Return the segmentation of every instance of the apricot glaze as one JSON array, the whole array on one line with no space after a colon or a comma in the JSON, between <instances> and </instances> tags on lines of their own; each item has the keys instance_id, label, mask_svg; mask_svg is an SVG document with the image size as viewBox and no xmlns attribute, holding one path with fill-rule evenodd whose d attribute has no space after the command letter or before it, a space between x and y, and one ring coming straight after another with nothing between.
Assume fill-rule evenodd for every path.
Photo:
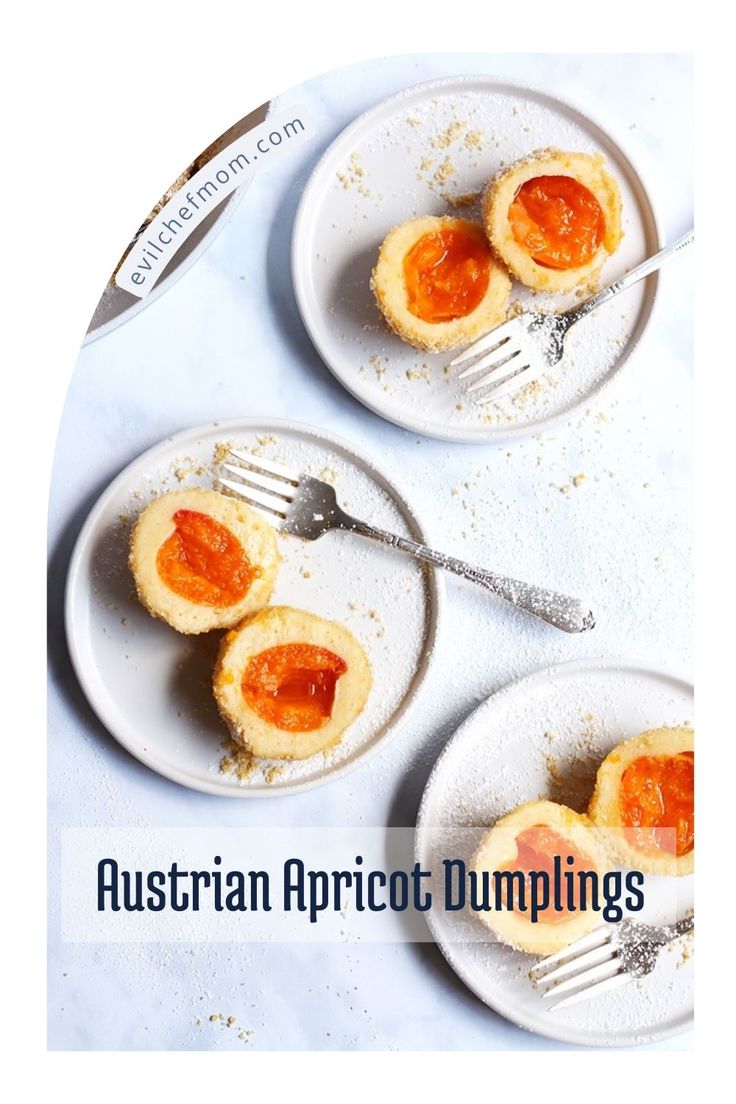
<instances>
[{"instance_id":1,"label":"apricot glaze","mask_svg":"<svg viewBox=\"0 0 736 1104\"><path fill-rule=\"evenodd\" d=\"M595 865L587 856L573 848L571 842L555 830L545 825L536 825L523 829L516 838L517 854L515 860L500 869L520 871L528 877L529 871L546 872L552 879L554 872L554 857L560 857L562 873L595 870ZM555 924L569 919L568 910L556 911L551 905L539 913L544 924ZM574 882L573 904L576 911L580 905L579 883L576 875ZM574 858L573 865L567 862L568 855ZM520 913L522 917L529 913Z\"/></svg>"},{"instance_id":2,"label":"apricot glaze","mask_svg":"<svg viewBox=\"0 0 736 1104\"><path fill-rule=\"evenodd\" d=\"M566 270L583 266L593 259L601 244L605 231L605 219L599 203L592 191L570 176L545 175L530 179L520 186L510 206L508 215L513 235L517 243L541 266L559 270Z\"/></svg>"},{"instance_id":3,"label":"apricot glaze","mask_svg":"<svg viewBox=\"0 0 736 1104\"><path fill-rule=\"evenodd\" d=\"M240 542L229 529L208 515L193 510L181 509L173 514L174 531L159 548L156 559L157 572L164 583L179 596L195 604L227 607L243 599L260 569L251 564Z\"/></svg>"},{"instance_id":4,"label":"apricot glaze","mask_svg":"<svg viewBox=\"0 0 736 1104\"><path fill-rule=\"evenodd\" d=\"M480 304L487 290L490 276L491 254L487 244L460 228L447 228L423 235L406 254L403 265L408 309L414 316L427 323L438 323L451 321L469 314Z\"/></svg>"},{"instance_id":5,"label":"apricot glaze","mask_svg":"<svg viewBox=\"0 0 736 1104\"><path fill-rule=\"evenodd\" d=\"M691 851L694 845L694 756L692 752L683 752L673 756L643 756L631 763L623 772L619 792L619 806L626 837L632 845L641 849L659 849L681 856Z\"/></svg>"},{"instance_id":6,"label":"apricot glaze","mask_svg":"<svg viewBox=\"0 0 736 1104\"><path fill-rule=\"evenodd\" d=\"M241 684L243 696L250 708L266 721L285 731L294 732L309 732L321 727L331 717L338 679L347 671L347 665L341 657L329 650L312 644L299 643L281 645L270 648L251 658L244 671Z\"/></svg>"}]
</instances>

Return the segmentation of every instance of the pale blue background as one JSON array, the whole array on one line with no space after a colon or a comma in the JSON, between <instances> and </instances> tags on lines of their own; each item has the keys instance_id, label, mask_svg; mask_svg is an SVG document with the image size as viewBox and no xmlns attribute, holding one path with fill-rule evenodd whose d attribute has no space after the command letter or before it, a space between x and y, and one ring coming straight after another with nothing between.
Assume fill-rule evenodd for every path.
<instances>
[{"instance_id":1,"label":"pale blue background","mask_svg":"<svg viewBox=\"0 0 736 1104\"><path fill-rule=\"evenodd\" d=\"M516 77L573 99L626 145L648 181L667 239L686 231L692 220L691 64L679 56L465 55L406 57L373 62L322 77L283 97L309 107L318 138L256 177L224 233L178 284L128 323L82 351L72 380L59 437L50 508L51 571L50 796L50 1047L67 1049L316 1048L540 1049L558 1045L529 1035L494 1015L458 982L433 944L389 946L123 947L62 945L59 941L57 861L63 825L413 824L424 782L441 747L473 706L508 679L560 660L596 655L625 657L688 671L691 658L691 262L681 260L664 273L654 325L626 374L583 416L551 434L508 447L454 446L418 438L376 418L341 389L312 349L296 310L289 271L289 243L295 207L315 159L340 130L361 111L408 84L435 77L478 72ZM394 466L423 516L436 516L432 532L452 552L453 535L468 527L459 498L441 493L485 466L500 510L478 496L479 528L461 546L468 559L589 596L600 622L593 637L565 637L450 580L438 663L420 709L379 757L335 785L289 799L233 802L187 791L151 773L117 746L91 713L73 676L63 641L62 588L72 543L95 497L128 460L160 439L189 425L240 415L291 417L333 430ZM564 497L554 488L582 470L589 476L579 491ZM212 1011L237 1016L237 1029L209 1023ZM466 664L468 653L487 655L487 664ZM682 1036L659 1046L679 1049L690 1042Z\"/></svg>"}]
</instances>

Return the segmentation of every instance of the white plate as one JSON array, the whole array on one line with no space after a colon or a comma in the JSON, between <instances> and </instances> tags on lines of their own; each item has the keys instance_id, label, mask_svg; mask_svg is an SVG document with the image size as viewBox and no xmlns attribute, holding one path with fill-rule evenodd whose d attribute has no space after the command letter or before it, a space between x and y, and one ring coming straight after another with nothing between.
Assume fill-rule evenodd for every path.
<instances>
[{"instance_id":1,"label":"white plate","mask_svg":"<svg viewBox=\"0 0 736 1104\"><path fill-rule=\"evenodd\" d=\"M608 284L660 247L660 234L651 202L634 166L615 140L576 107L531 87L483 76L437 80L408 89L360 116L331 145L316 166L300 202L293 233L292 270L297 302L310 336L327 365L350 392L372 410L396 424L426 435L459 442L490 442L526 436L563 419L605 385L628 358L647 324L655 297L656 277L636 286L570 331L565 357L533 395L528 390L481 409L464 395L461 380L443 370L452 354L431 355L414 349L387 330L368 285L380 242L393 226L419 214L472 214L477 208L453 208L442 196L478 193L497 168L543 146L603 153L622 190L625 237L620 249L604 266L601 279ZM515 282L511 299L552 310L575 302L575 296L535 296ZM453 170L444 183L436 177L444 164Z\"/></svg>"},{"instance_id":2,"label":"white plate","mask_svg":"<svg viewBox=\"0 0 736 1104\"><path fill-rule=\"evenodd\" d=\"M111 282L107 284L90 321L83 345L88 344L106 335L138 314L172 287L212 244L231 219L251 183L248 181L215 206L179 248L168 263L152 290L142 299ZM235 124L217 138L189 168L190 174L215 155L224 143L233 141L259 124L272 112L271 104L268 100Z\"/></svg>"},{"instance_id":3,"label":"white plate","mask_svg":"<svg viewBox=\"0 0 736 1104\"><path fill-rule=\"evenodd\" d=\"M234 214L250 183L248 182L220 203L203 221L180 248L171 260L152 290L141 299L110 281L105 287L91 319L82 346L87 345L110 333L148 307L178 282L181 277L185 274L214 242Z\"/></svg>"},{"instance_id":4,"label":"white plate","mask_svg":"<svg viewBox=\"0 0 736 1104\"><path fill-rule=\"evenodd\" d=\"M417 823L417 859L425 869L435 869L443 834L433 829L488 826L523 801L547 797L582 811L588 802L598 764L618 742L651 728L693 722L693 687L675 674L644 666L597 660L562 664L515 682L486 700L461 726L437 760L424 792ZM568 1043L610 1047L651 1042L689 1029L693 1016L693 973L689 943L663 950L654 973L640 981L574 1006L550 1013L527 977L533 958L497 943L479 941L481 921L474 916L437 910L426 914L435 939L456 974L490 1007L519 1026ZM673 879L646 876L646 912L639 917L659 921L675 907L679 916L692 906L692 877Z\"/></svg>"},{"instance_id":5,"label":"white plate","mask_svg":"<svg viewBox=\"0 0 736 1104\"><path fill-rule=\"evenodd\" d=\"M304 608L347 625L365 647L373 669L374 687L364 711L333 751L291 764L263 761L245 782L219 770L227 733L217 711L209 684L220 633L187 638L149 616L136 599L126 557L131 523L154 493L195 485L212 486L214 450L225 441L253 450L335 483L340 502L361 518L423 541L421 524L392 481L368 459L346 443L319 430L284 421L243 419L194 428L170 438L140 456L113 481L93 508L79 536L71 562L66 591L67 638L76 673L93 708L114 737L136 757L161 774L191 788L232 798L294 793L340 777L382 747L405 712L427 672L434 645L441 595L439 580L411 558L349 533L328 533L315 543L280 536L281 565L272 602Z\"/></svg>"}]
</instances>

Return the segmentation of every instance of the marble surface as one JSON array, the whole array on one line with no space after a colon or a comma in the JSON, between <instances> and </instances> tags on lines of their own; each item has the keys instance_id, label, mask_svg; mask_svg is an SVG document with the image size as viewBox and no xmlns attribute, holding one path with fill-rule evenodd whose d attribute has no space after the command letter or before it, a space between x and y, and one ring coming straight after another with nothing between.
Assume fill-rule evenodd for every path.
<instances>
[{"instance_id":1,"label":"marble surface","mask_svg":"<svg viewBox=\"0 0 736 1104\"><path fill-rule=\"evenodd\" d=\"M56 1049L555 1049L559 1045L521 1031L489 1011L456 979L433 944L354 946L95 946L60 943L58 865L61 829L66 825L412 825L431 764L455 728L477 703L510 679L558 661L591 656L623 657L688 671L691 660L691 263L681 260L663 274L654 321L628 369L601 397L557 431L507 447L457 446L417 437L378 419L344 392L314 352L296 310L289 271L290 232L296 204L316 157L354 116L387 95L419 80L468 72L502 74L542 86L577 102L629 149L647 180L667 239L686 231L692 219L691 73L689 60L680 56L430 55L381 60L329 74L284 95L283 102L308 104L318 133L314 143L255 178L223 234L175 286L131 321L82 350L71 382L59 436L50 507L50 566L49 817L50 867L49 1045ZM338 783L287 799L233 802L191 792L158 777L122 751L90 712L71 670L63 637L63 583L74 539L95 498L114 475L140 451L187 425L243 415L289 417L333 430L395 467L437 544L504 571L587 595L598 614L594 635L568 638L450 579L435 679L423 692L421 706L381 755ZM674 1050L690 1045L687 1035L656 1045ZM208 1019L213 1012L238 1018L236 1027ZM579 472L587 476L580 486L560 491Z\"/></svg>"}]
</instances>

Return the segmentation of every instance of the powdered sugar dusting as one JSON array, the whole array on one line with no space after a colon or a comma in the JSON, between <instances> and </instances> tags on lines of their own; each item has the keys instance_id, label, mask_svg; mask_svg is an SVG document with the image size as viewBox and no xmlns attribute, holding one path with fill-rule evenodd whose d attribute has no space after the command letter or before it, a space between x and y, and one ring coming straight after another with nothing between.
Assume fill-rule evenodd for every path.
<instances>
[{"instance_id":1,"label":"powdered sugar dusting","mask_svg":"<svg viewBox=\"0 0 736 1104\"><path fill-rule=\"evenodd\" d=\"M448 835L472 850L473 827L481 830L524 801L545 798L567 804L581 812L586 808L598 764L618 742L651 728L692 723L692 688L675 677L620 663L566 664L527 678L494 696L468 719L440 758L425 790L418 835L418 854L429 869L434 869L447 851ZM595 1000L555 1012L553 1019L527 977L534 958L493 942L478 941L481 921L471 915L436 911L430 917L434 934L455 971L490 1005L523 1026L573 1042L618 1045L649 1041L687 1026L693 1009L692 939L685 937L663 951L653 974ZM692 878L669 879L646 876L646 911L636 918L669 923L692 907Z\"/></svg>"},{"instance_id":2,"label":"powdered sugar dusting","mask_svg":"<svg viewBox=\"0 0 736 1104\"><path fill-rule=\"evenodd\" d=\"M117 732L122 717L137 754L166 774L168 766L187 776L181 780L228 795L271 794L325 779L377 747L401 717L424 676L434 642L437 608L437 585L425 568L413 559L350 533L328 533L315 543L279 535L282 560L271 602L303 608L346 625L365 648L373 671L373 686L365 709L334 749L307 760L290 762L257 760L251 768L220 769L223 757L232 760L227 731L218 714L211 691L211 675L221 633L186 638L151 618L136 600L127 560L129 530L141 509L159 493L191 486L212 486L217 466L231 445L267 456L320 479L329 476L342 506L360 518L414 539L421 537L410 510L384 482L382 476L344 449L321 437L292 428L244 425L239 428L213 426L201 433L188 436L184 447L174 438L135 466L112 495L97 526L97 539L88 568L90 587L89 613L79 630L101 682L109 728Z\"/></svg>"},{"instance_id":3,"label":"powdered sugar dusting","mask_svg":"<svg viewBox=\"0 0 736 1104\"><path fill-rule=\"evenodd\" d=\"M323 356L350 389L384 416L431 435L490 439L514 432L535 430L545 421L570 411L610 378L623 355L633 346L648 314L650 293L640 284L571 330L562 362L534 385L492 404L478 408L455 371L444 371L451 355L416 351L387 329L368 286L380 243L393 226L422 214L459 214L478 218L477 198L493 173L537 148L551 146L583 152L603 151L622 191L624 242L603 268L601 281L608 284L658 248L651 212L621 151L581 115L545 95L486 80L465 79L445 81L439 89L409 89L337 142L331 157L317 168L311 186L311 208L298 241L302 264L310 273L307 309L312 316L310 328ZM539 295L514 282L511 299L515 309L559 310L571 306L592 288L562 296ZM360 165L359 187L344 187L350 165Z\"/></svg>"}]
</instances>

